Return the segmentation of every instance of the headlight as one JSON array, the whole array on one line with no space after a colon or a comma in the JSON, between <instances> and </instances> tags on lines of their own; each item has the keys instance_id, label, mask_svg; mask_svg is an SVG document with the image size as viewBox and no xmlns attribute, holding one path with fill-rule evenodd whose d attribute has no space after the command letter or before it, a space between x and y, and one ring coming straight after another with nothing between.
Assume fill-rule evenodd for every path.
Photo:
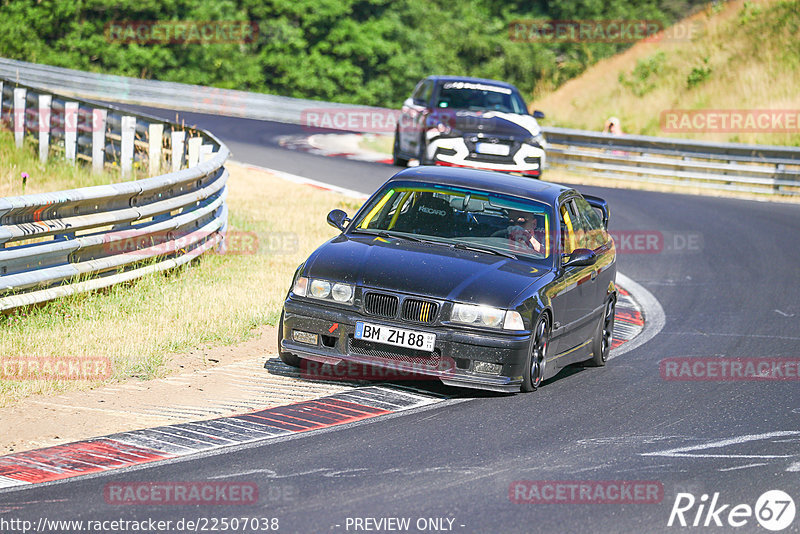
<instances>
[{"instance_id":1,"label":"headlight","mask_svg":"<svg viewBox=\"0 0 800 534\"><path fill-rule=\"evenodd\" d=\"M332 292L332 296L335 301L340 302L350 302L353 296L353 287L347 284L339 283L333 284Z\"/></svg>"},{"instance_id":2,"label":"headlight","mask_svg":"<svg viewBox=\"0 0 800 534\"><path fill-rule=\"evenodd\" d=\"M301 296L307 296L308 278L304 277L298 277L291 291L296 295Z\"/></svg>"},{"instance_id":3,"label":"headlight","mask_svg":"<svg viewBox=\"0 0 800 534\"><path fill-rule=\"evenodd\" d=\"M524 326L521 315L515 311L509 311L493 307L456 303L453 307L451 314L451 321L459 323L496 328L502 327L503 329L514 330L524 330Z\"/></svg>"},{"instance_id":4,"label":"headlight","mask_svg":"<svg viewBox=\"0 0 800 534\"><path fill-rule=\"evenodd\" d=\"M331 290L331 286L330 282L315 279L311 281L310 286L310 295L316 298L322 299L327 298L330 294Z\"/></svg>"},{"instance_id":5,"label":"headlight","mask_svg":"<svg viewBox=\"0 0 800 534\"><path fill-rule=\"evenodd\" d=\"M544 149L548 145L542 133L540 133L527 139L525 143L538 146Z\"/></svg>"},{"instance_id":6,"label":"headlight","mask_svg":"<svg viewBox=\"0 0 800 534\"><path fill-rule=\"evenodd\" d=\"M354 286L349 284L337 282L334 283L326 280L318 279L309 279L305 277L299 277L296 281L292 289L293 293L298 296L308 296L323 300L333 300L337 302L351 304L354 296Z\"/></svg>"}]
</instances>

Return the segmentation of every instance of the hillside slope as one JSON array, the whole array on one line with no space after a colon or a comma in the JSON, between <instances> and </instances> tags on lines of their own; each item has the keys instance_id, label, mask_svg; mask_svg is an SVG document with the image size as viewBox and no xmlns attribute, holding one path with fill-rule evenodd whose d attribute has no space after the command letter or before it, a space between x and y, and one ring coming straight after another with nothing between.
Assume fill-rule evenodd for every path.
<instances>
[{"instance_id":1,"label":"hillside slope","mask_svg":"<svg viewBox=\"0 0 800 534\"><path fill-rule=\"evenodd\" d=\"M625 52L599 62L580 76L568 82L555 91L536 98L530 107L546 111L548 118L546 124L602 131L605 119L611 116L619 117L625 133L748 143L800 145L798 127L786 134L768 131L711 133L665 131L660 122L663 111L673 110L791 110L796 119L800 113L800 0L764 0L757 2L736 1L713 6L679 23L659 42L640 42ZM683 37L689 31L691 38Z\"/></svg>"}]
</instances>

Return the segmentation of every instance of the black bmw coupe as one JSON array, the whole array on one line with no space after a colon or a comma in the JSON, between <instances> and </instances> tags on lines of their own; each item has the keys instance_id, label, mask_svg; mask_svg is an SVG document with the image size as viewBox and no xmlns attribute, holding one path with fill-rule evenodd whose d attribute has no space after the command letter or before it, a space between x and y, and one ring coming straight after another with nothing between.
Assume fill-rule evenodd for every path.
<instances>
[{"instance_id":1,"label":"black bmw coupe","mask_svg":"<svg viewBox=\"0 0 800 534\"><path fill-rule=\"evenodd\" d=\"M495 172L424 166L401 171L387 181L350 220L344 211L332 210L327 221L342 233L321 246L297 269L283 307L279 329L279 357L287 364L299 367L304 363L355 364L387 369L402 366L413 369L415 376L440 379L445 384L508 392L531 391L568 364L583 361L600 367L606 363L613 334L616 293L615 243L606 230L609 212L606 202L564 186Z\"/></svg>"}]
</instances>

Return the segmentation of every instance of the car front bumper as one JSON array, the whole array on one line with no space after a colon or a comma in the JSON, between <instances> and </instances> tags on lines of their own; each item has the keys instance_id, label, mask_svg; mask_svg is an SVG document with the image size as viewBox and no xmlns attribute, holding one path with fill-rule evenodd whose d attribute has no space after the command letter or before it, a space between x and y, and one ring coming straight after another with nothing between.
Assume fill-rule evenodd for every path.
<instances>
[{"instance_id":1,"label":"car front bumper","mask_svg":"<svg viewBox=\"0 0 800 534\"><path fill-rule=\"evenodd\" d=\"M473 168L505 172L516 172L533 176L540 176L545 163L545 152L541 147L523 143L512 143L508 156L496 156L474 152L461 137L436 137L428 142L426 156L430 162L441 165Z\"/></svg>"},{"instance_id":2,"label":"car front bumper","mask_svg":"<svg viewBox=\"0 0 800 534\"><path fill-rule=\"evenodd\" d=\"M437 379L447 385L467 387L504 392L519 392L528 355L530 332L499 333L495 334L475 330L456 328L440 324L435 326L415 324L364 315L353 309L335 308L291 297L284 302L283 331L280 335L282 351L294 354L305 359L325 364L336 365L342 362L349 362L387 369L401 368L414 371L409 379ZM433 353L396 348L390 345L362 343L354 338L355 326L357 321L437 334ZM501 365L499 374L488 374L474 371L475 362L485 362ZM317 334L317 344L303 343L293 339L294 330ZM363 345L376 345L376 350L365 350Z\"/></svg>"}]
</instances>

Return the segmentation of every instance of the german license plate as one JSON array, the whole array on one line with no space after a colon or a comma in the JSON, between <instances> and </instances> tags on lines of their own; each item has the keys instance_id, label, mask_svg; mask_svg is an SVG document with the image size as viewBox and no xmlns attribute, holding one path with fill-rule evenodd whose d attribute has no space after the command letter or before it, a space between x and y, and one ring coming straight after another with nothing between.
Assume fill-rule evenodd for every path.
<instances>
[{"instance_id":1,"label":"german license plate","mask_svg":"<svg viewBox=\"0 0 800 534\"><path fill-rule=\"evenodd\" d=\"M487 143L480 142L476 144L476 151L479 153L485 154L505 156L509 155L510 149L508 145L503 144L499 144Z\"/></svg>"},{"instance_id":2,"label":"german license plate","mask_svg":"<svg viewBox=\"0 0 800 534\"><path fill-rule=\"evenodd\" d=\"M434 348L436 335L434 334L403 329L382 325L360 322L356 322L355 338L368 341L431 352Z\"/></svg>"}]
</instances>

